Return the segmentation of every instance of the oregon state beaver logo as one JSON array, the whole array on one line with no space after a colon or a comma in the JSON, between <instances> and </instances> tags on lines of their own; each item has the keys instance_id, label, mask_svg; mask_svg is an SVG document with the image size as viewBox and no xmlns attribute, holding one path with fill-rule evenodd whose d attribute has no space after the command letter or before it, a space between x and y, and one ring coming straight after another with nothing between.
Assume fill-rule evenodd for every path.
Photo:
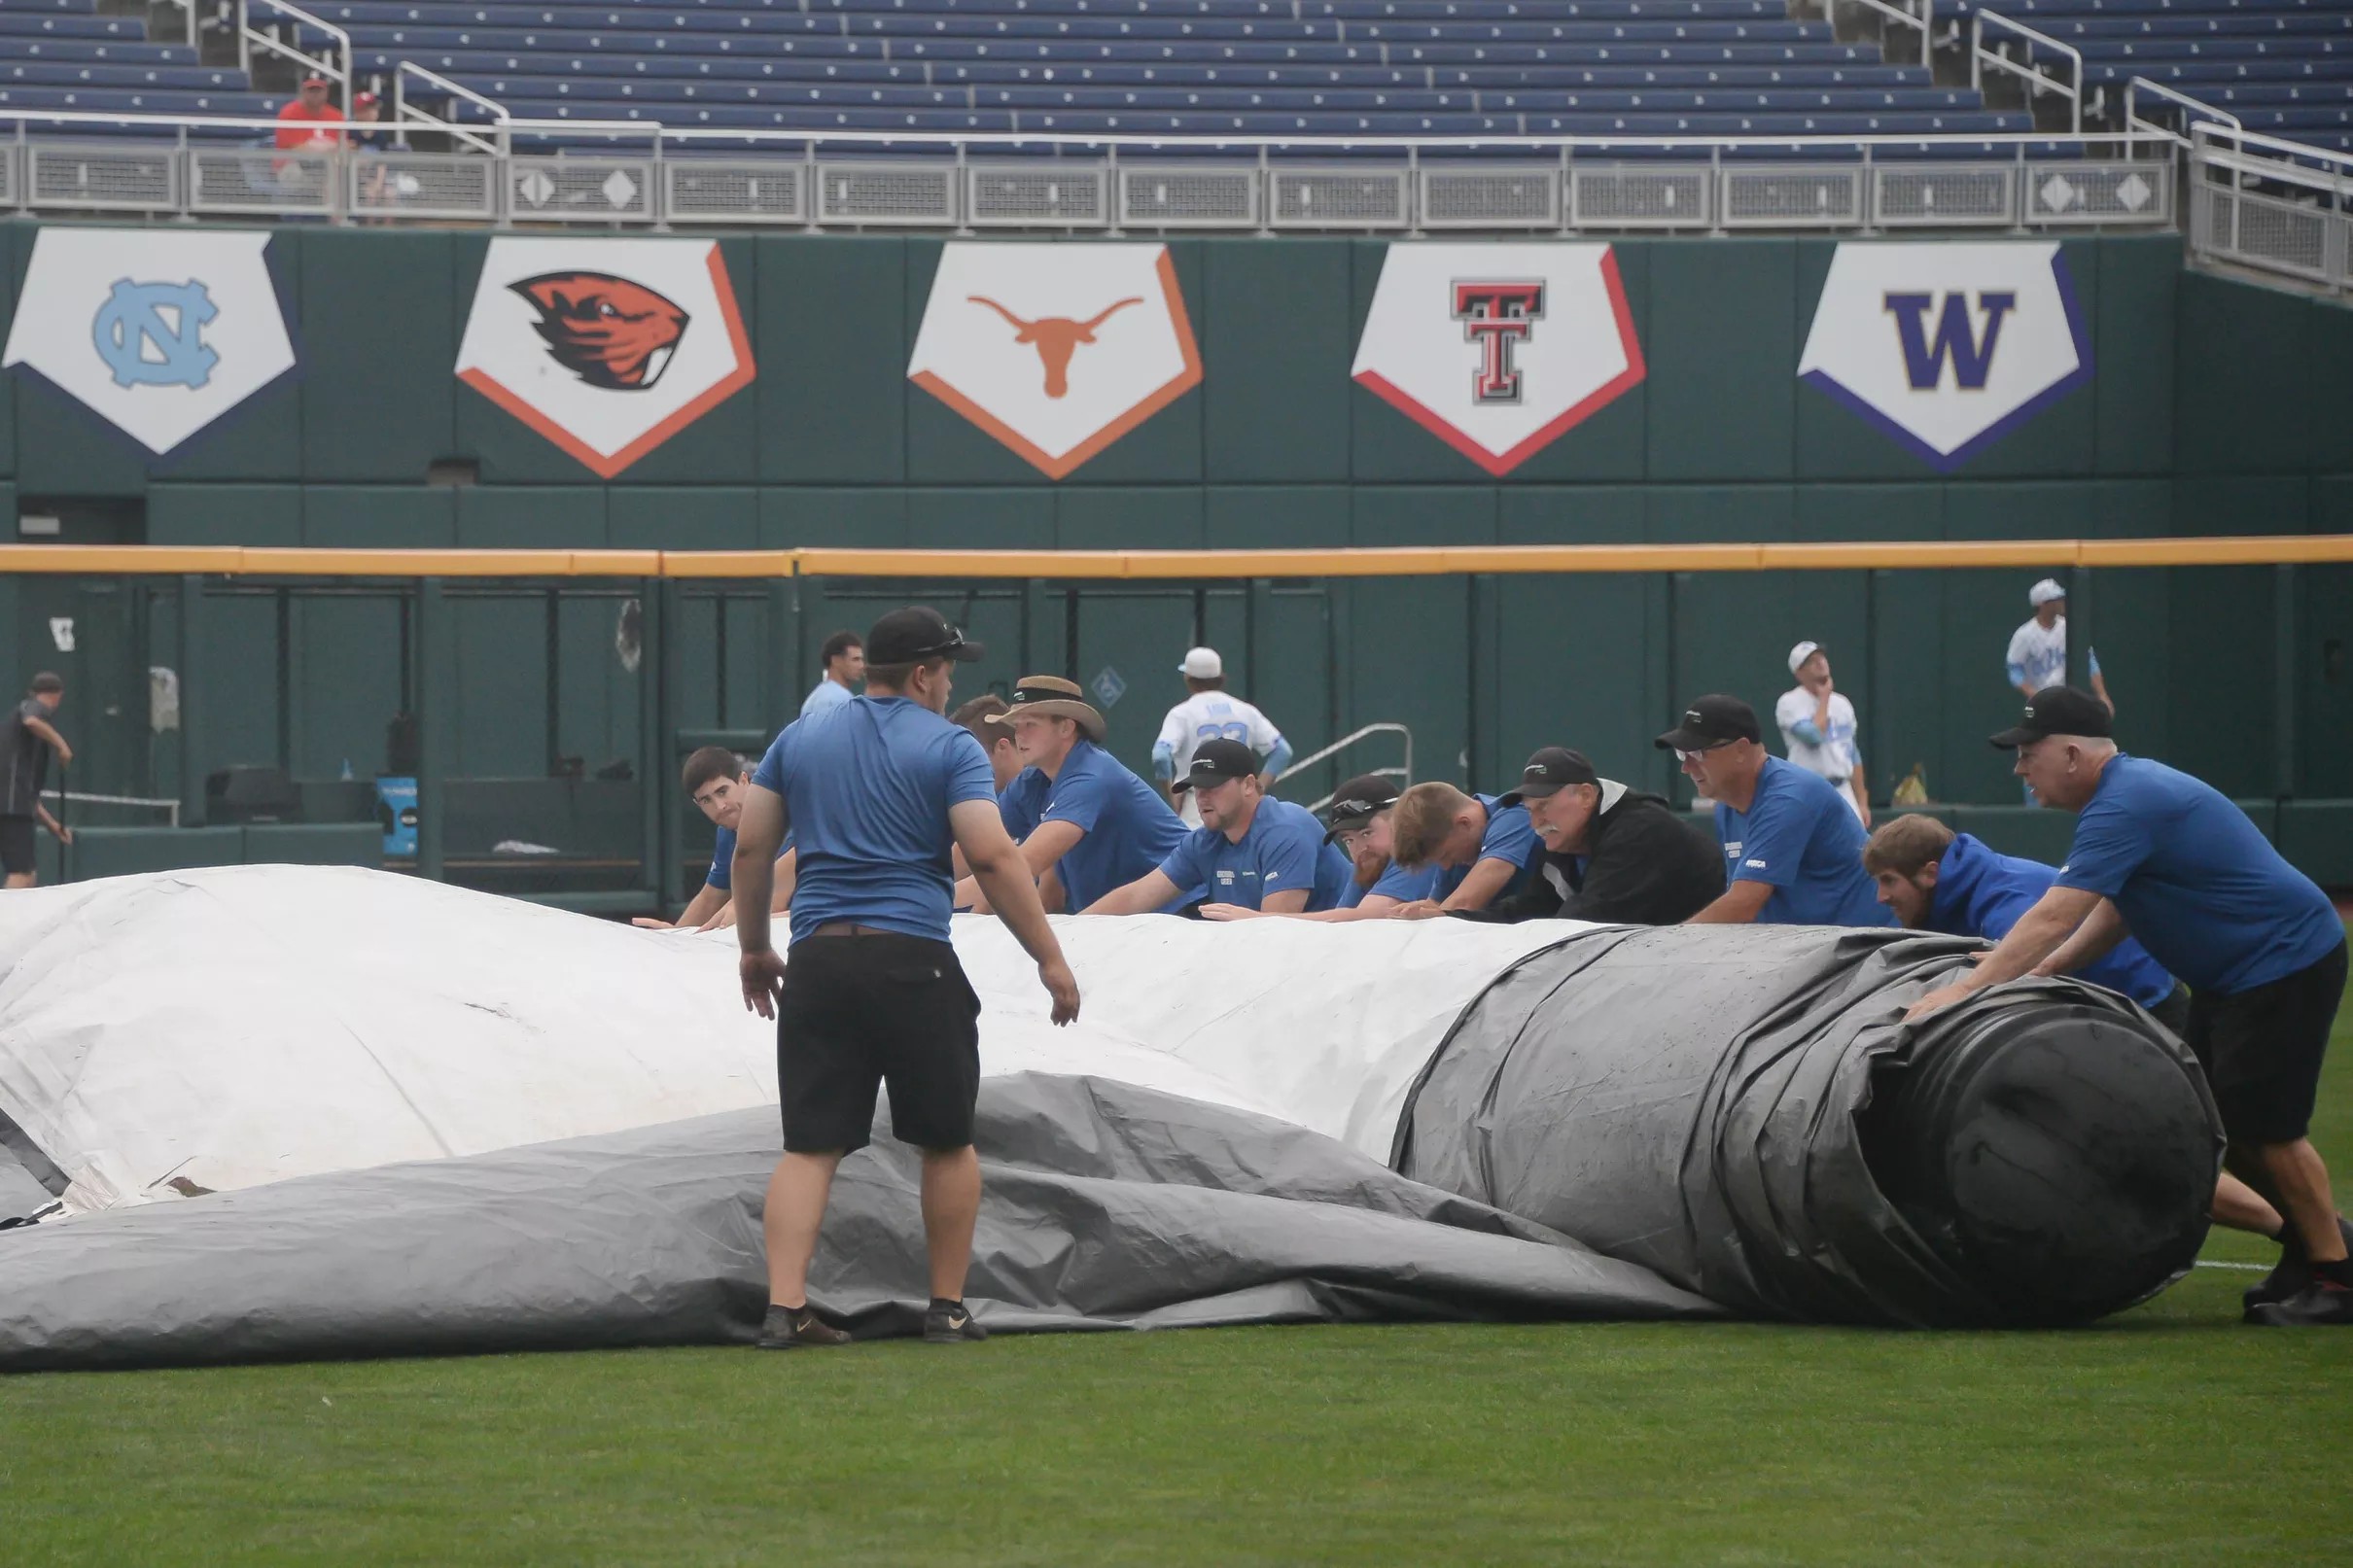
<instances>
[{"instance_id":1,"label":"oregon state beaver logo","mask_svg":"<svg viewBox=\"0 0 2353 1568\"><path fill-rule=\"evenodd\" d=\"M531 302L541 313L535 329L558 363L591 386L621 391L644 391L653 387L674 357L690 316L672 300L640 284L612 274L588 271L552 272L513 282L508 288Z\"/></svg>"}]
</instances>

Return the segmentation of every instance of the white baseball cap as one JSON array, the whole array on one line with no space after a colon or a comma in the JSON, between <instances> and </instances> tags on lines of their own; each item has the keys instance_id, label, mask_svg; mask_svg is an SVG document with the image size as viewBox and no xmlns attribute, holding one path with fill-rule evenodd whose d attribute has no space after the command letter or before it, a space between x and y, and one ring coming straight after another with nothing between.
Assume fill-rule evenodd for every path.
<instances>
[{"instance_id":1,"label":"white baseball cap","mask_svg":"<svg viewBox=\"0 0 2353 1568\"><path fill-rule=\"evenodd\" d=\"M1788 667L1793 676L1807 660L1821 649L1822 645L1811 641L1802 641L1791 649L1788 656Z\"/></svg>"},{"instance_id":2,"label":"white baseball cap","mask_svg":"<svg viewBox=\"0 0 2353 1568\"><path fill-rule=\"evenodd\" d=\"M2064 599L2068 596L2065 587L2054 578L2044 578L2029 589L2029 606L2038 608L2047 603Z\"/></svg>"},{"instance_id":3,"label":"white baseball cap","mask_svg":"<svg viewBox=\"0 0 2353 1568\"><path fill-rule=\"evenodd\" d=\"M1201 646L1189 650L1180 666L1180 673L1186 677L1198 679L1212 679L1222 678L1222 659L1212 647Z\"/></svg>"}]
</instances>

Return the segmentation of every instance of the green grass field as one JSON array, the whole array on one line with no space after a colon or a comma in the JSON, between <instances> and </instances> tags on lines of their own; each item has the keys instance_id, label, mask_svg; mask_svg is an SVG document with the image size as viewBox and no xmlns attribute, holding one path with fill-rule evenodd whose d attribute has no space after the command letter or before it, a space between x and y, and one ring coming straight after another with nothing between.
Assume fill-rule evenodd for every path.
<instances>
[{"instance_id":1,"label":"green grass field","mask_svg":"<svg viewBox=\"0 0 2353 1568\"><path fill-rule=\"evenodd\" d=\"M2203 1267L2156 1303L2101 1326L2067 1333L1927 1334L1729 1325L1303 1328L1013 1339L954 1350L898 1342L787 1356L690 1350L20 1377L0 1381L0 1563L932 1564L1584 1563L1589 1564L2313 1564L2345 1562L2353 1335L2241 1329L2236 1297L2255 1274ZM2341 1019L2316 1138L2353 1187L2353 1020ZM2226 1233L2208 1243L2208 1260L2268 1263L2268 1247Z\"/></svg>"}]
</instances>

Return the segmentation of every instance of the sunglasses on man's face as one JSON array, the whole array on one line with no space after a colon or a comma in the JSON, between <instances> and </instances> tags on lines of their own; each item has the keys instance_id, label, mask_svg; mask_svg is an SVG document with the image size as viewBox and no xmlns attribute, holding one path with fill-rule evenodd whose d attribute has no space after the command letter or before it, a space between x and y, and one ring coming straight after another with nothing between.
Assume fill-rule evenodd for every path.
<instances>
[{"instance_id":1,"label":"sunglasses on man's face","mask_svg":"<svg viewBox=\"0 0 2353 1568\"><path fill-rule=\"evenodd\" d=\"M1686 764L1693 758L1734 744L1729 740L1717 742L1693 750L1675 749L1674 754L1679 764Z\"/></svg>"}]
</instances>

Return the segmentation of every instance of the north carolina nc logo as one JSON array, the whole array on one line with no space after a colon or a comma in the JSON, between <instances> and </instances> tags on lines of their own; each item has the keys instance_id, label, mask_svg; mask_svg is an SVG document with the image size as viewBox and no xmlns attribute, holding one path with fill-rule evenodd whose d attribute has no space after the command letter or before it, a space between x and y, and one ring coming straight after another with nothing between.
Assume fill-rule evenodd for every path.
<instances>
[{"instance_id":1,"label":"north carolina nc logo","mask_svg":"<svg viewBox=\"0 0 2353 1568\"><path fill-rule=\"evenodd\" d=\"M556 361L591 386L638 392L654 386L674 356L690 318L676 303L644 285L604 272L573 271L549 273L507 285L541 312L535 328Z\"/></svg>"},{"instance_id":2,"label":"north carolina nc logo","mask_svg":"<svg viewBox=\"0 0 2353 1568\"><path fill-rule=\"evenodd\" d=\"M127 278L118 280L90 322L93 345L118 387L149 386L201 389L219 362L219 353L203 341L201 330L219 314L203 282L136 283Z\"/></svg>"},{"instance_id":3,"label":"north carolina nc logo","mask_svg":"<svg viewBox=\"0 0 2353 1568\"><path fill-rule=\"evenodd\" d=\"M1388 247L1352 371L1355 381L1493 475L1505 474L1644 379L1646 368L1613 254L1606 244L1568 243L1481 244L1419 243Z\"/></svg>"},{"instance_id":4,"label":"north carolina nc logo","mask_svg":"<svg viewBox=\"0 0 2353 1568\"><path fill-rule=\"evenodd\" d=\"M2092 376L2091 346L2062 250L2057 243L1846 243L1838 246L1799 366L1799 376L1886 433L1939 470L1951 470Z\"/></svg>"},{"instance_id":5,"label":"north carolina nc logo","mask_svg":"<svg viewBox=\"0 0 2353 1568\"><path fill-rule=\"evenodd\" d=\"M168 454L296 367L295 348L267 257L272 236L263 231L214 228L42 227L34 236L0 365L18 367L87 408L156 457Z\"/></svg>"},{"instance_id":6,"label":"north carolina nc logo","mask_svg":"<svg viewBox=\"0 0 2353 1568\"><path fill-rule=\"evenodd\" d=\"M1066 476L1201 382L1201 362L1173 261L1164 244L1075 245L957 242L944 247L907 369L910 380L1053 479Z\"/></svg>"},{"instance_id":7,"label":"north carolina nc logo","mask_svg":"<svg viewBox=\"0 0 2353 1568\"><path fill-rule=\"evenodd\" d=\"M719 243L693 239L499 236L488 247L455 366L459 378L601 477L609 480L753 381L755 371L749 339Z\"/></svg>"}]
</instances>

